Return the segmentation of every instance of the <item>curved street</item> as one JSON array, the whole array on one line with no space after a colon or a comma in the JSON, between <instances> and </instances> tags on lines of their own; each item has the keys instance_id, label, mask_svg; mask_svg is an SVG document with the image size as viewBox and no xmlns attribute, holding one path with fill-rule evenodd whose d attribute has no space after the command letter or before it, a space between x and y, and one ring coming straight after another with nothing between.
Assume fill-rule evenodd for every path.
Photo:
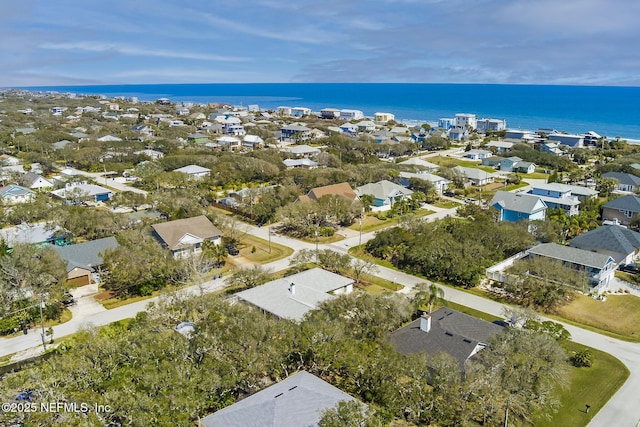
<instances>
[{"instance_id":1,"label":"curved street","mask_svg":"<svg viewBox=\"0 0 640 427\"><path fill-rule=\"evenodd\" d=\"M611 354L624 363L631 372L630 377L621 388L602 409L598 412L589 425L595 427L635 427L640 423L640 409L635 403L640 394L640 343L629 343L566 324L562 324L571 334L574 341ZM55 339L72 334L84 327L104 325L119 320L133 317L150 303L157 300L157 297L115 308L107 311L99 304L88 305L81 298L74 312L74 317L68 322L53 328ZM446 299L497 316L501 316L506 305L467 293L451 287L442 286ZM31 330L29 334L0 340L0 357L32 349L34 354L40 354L42 344L39 331ZM257 227L243 223L242 227L250 234L294 249L294 253L302 249L314 250L316 245L276 234L272 232L270 227ZM330 249L347 254L350 248L374 238L375 232L361 234L352 230L345 230L345 239L335 243L318 245L319 249ZM403 293L408 293L416 283L427 281L421 278L388 268L377 266L376 276L404 285ZM211 292L224 288L226 278L206 282L201 286L192 286L181 291L194 295ZM289 257L264 265L273 271L283 270L289 266ZM452 214L451 210L444 210L429 216L429 220Z\"/></svg>"}]
</instances>

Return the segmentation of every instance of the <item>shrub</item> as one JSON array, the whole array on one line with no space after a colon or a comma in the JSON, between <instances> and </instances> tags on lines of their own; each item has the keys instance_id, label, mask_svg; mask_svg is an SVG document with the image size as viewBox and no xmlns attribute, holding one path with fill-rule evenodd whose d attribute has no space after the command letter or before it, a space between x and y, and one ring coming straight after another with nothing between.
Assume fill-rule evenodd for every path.
<instances>
[{"instance_id":1,"label":"shrub","mask_svg":"<svg viewBox=\"0 0 640 427\"><path fill-rule=\"evenodd\" d=\"M576 367L591 367L593 362L593 353L588 349L586 349L575 353L571 360L572 364Z\"/></svg>"}]
</instances>

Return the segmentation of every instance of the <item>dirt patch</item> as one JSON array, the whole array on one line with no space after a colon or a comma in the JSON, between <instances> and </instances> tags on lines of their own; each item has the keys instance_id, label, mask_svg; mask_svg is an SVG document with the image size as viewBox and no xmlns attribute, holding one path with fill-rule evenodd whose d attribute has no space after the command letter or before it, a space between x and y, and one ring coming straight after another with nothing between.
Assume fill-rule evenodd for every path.
<instances>
[{"instance_id":1,"label":"dirt patch","mask_svg":"<svg viewBox=\"0 0 640 427\"><path fill-rule=\"evenodd\" d=\"M98 301L102 301L110 299L117 297L116 296L115 292L111 291L105 291L95 295L94 298Z\"/></svg>"}]
</instances>

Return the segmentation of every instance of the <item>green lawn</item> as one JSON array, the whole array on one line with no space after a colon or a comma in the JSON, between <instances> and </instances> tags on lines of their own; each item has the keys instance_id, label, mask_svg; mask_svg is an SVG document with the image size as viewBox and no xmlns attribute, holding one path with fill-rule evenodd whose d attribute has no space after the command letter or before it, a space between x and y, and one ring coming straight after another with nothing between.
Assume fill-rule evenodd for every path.
<instances>
[{"instance_id":1,"label":"green lawn","mask_svg":"<svg viewBox=\"0 0 640 427\"><path fill-rule=\"evenodd\" d=\"M520 183L507 186L506 191L512 191L530 185L530 184L524 181L521 181Z\"/></svg>"},{"instance_id":2,"label":"green lawn","mask_svg":"<svg viewBox=\"0 0 640 427\"><path fill-rule=\"evenodd\" d=\"M609 354L595 349L589 348L595 358L592 367L586 368L571 367L569 388L562 390L559 398L560 406L556 414L550 419L537 419L533 424L537 427L573 426L579 427L586 426L595 415L625 382L629 376L629 371L619 360ZM568 342L563 345L569 356L588 347L572 342ZM584 412L586 403L592 406L588 414Z\"/></svg>"},{"instance_id":3,"label":"green lawn","mask_svg":"<svg viewBox=\"0 0 640 427\"><path fill-rule=\"evenodd\" d=\"M269 241L247 234L241 238L241 244L239 245L240 255L255 263L264 264L272 262L290 256L294 250L286 246L280 245L273 242L269 243Z\"/></svg>"},{"instance_id":4,"label":"green lawn","mask_svg":"<svg viewBox=\"0 0 640 427\"><path fill-rule=\"evenodd\" d=\"M454 208L462 205L461 204L453 201L447 200L439 200L434 203L431 203L431 205L439 208L448 209Z\"/></svg>"},{"instance_id":5,"label":"green lawn","mask_svg":"<svg viewBox=\"0 0 640 427\"><path fill-rule=\"evenodd\" d=\"M375 231L392 226L398 225L399 216L395 216L384 220L379 219L369 213L362 222L362 233L368 232ZM424 209L419 209L411 213L417 217L422 217L433 214L435 212L430 210ZM360 225L358 221L346 228L356 231L360 231Z\"/></svg>"},{"instance_id":6,"label":"green lawn","mask_svg":"<svg viewBox=\"0 0 640 427\"><path fill-rule=\"evenodd\" d=\"M609 354L574 342L569 341L562 344L569 358L577 352L588 348L593 353L593 365L589 368L582 368L570 367L570 378L568 387L564 389L559 388L559 401L560 405L557 412L548 420L541 416L534 420L534 426L539 427L572 426L578 427L585 426L625 382L629 376L629 372L622 362ZM472 316L491 322L502 319L487 313L483 312L451 302L447 302L448 307ZM588 414L584 412L585 404L589 404L591 408Z\"/></svg>"},{"instance_id":7,"label":"green lawn","mask_svg":"<svg viewBox=\"0 0 640 427\"><path fill-rule=\"evenodd\" d=\"M458 166L474 168L482 170L491 173L496 172L495 168L486 166L482 166L481 163L477 162L448 157L437 156L428 158L429 162L443 166Z\"/></svg>"},{"instance_id":8,"label":"green lawn","mask_svg":"<svg viewBox=\"0 0 640 427\"><path fill-rule=\"evenodd\" d=\"M640 305L640 298L630 295L608 295L606 301L598 301L588 296L582 295L577 295L574 301L558 310L558 316L578 325L586 325L593 329L607 333L615 337L629 341L640 342Z\"/></svg>"}]
</instances>

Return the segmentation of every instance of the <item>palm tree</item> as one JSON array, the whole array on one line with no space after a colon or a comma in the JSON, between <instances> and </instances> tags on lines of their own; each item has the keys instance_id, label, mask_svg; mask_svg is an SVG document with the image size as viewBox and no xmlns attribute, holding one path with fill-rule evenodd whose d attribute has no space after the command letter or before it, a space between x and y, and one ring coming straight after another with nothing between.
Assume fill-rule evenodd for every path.
<instances>
[{"instance_id":1,"label":"palm tree","mask_svg":"<svg viewBox=\"0 0 640 427\"><path fill-rule=\"evenodd\" d=\"M417 310L426 305L429 305L429 313L432 313L434 304L446 305L445 294L443 289L439 287L434 283L421 282L417 284L415 288L417 291L414 297L414 305Z\"/></svg>"}]
</instances>

